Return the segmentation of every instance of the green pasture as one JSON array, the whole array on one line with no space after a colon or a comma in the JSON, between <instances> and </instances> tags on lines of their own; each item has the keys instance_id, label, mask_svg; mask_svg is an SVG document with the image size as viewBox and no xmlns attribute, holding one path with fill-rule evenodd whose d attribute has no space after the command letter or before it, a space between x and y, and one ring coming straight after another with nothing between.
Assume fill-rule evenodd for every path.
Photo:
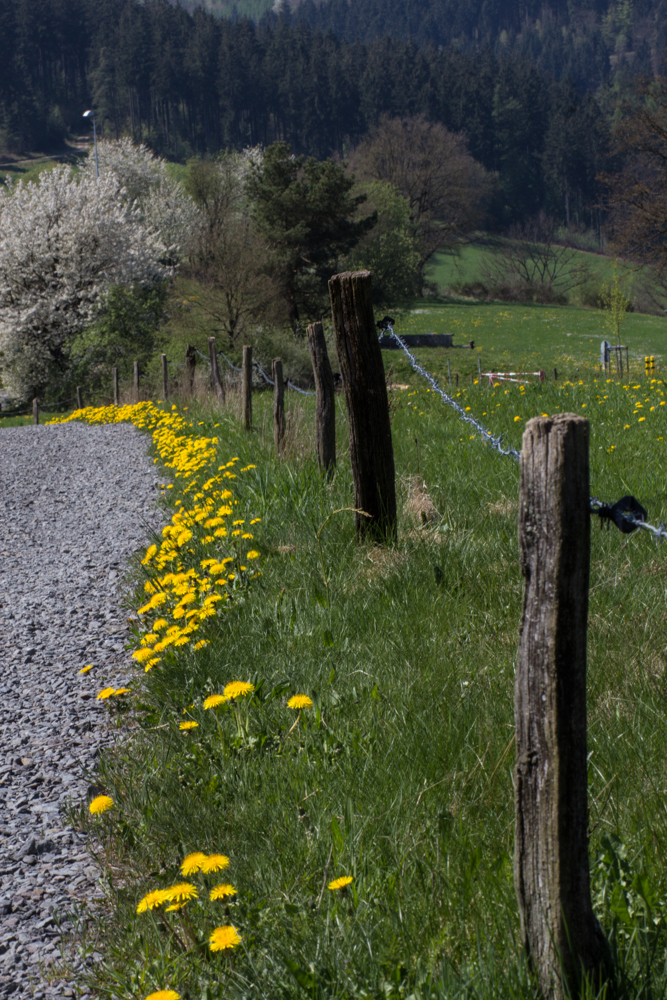
<instances>
[{"instance_id":1,"label":"green pasture","mask_svg":"<svg viewBox=\"0 0 667 1000\"><path fill-rule=\"evenodd\" d=\"M426 359L431 370L442 377L449 359L450 369L467 378L478 371L478 358L484 371L544 371L551 376L554 366L562 376L593 375L599 365L601 340L614 341L602 311L571 306L549 306L533 304L455 303L422 301L409 310L395 313L397 332L409 334L430 333L452 333L455 345L467 345L472 339L476 347L472 351L463 346L452 349L427 349L426 353L416 352L418 357ZM644 374L644 356L654 355L658 368L667 361L667 317L628 313L622 328L622 342L629 347L631 375ZM397 362L399 370L405 371L403 362Z\"/></svg>"},{"instance_id":2,"label":"green pasture","mask_svg":"<svg viewBox=\"0 0 667 1000\"><path fill-rule=\"evenodd\" d=\"M94 825L103 845L110 907L84 945L104 956L88 975L95 996L131 1000L167 988L190 1000L311 997L320 1000L439 1000L536 996L522 954L512 878L513 812L513 684L522 591L516 538L518 465L494 451L416 378L405 376L409 388L390 391L400 519L397 544L381 547L355 541L344 402L337 396L338 469L331 484L321 478L314 460L314 400L288 392L287 453L282 461L273 452L271 394L254 395L254 431L242 430L234 397L225 409L211 403L179 403L194 432L219 437L214 469L237 455L246 471L234 481L238 510L262 554L260 579L212 622L209 648L173 650L153 672L135 676L134 727L125 743L102 755L100 780L117 806ZM667 796L664 779L667 691L665 555L647 535L598 530L593 523L589 634L589 769L591 873L595 908L615 955L618 998L658 998L667 990L667 876ZM578 412L591 419L591 490L604 501L633 493L656 523L667 518L666 396L663 380L594 378L590 368L587 378L499 385L460 384L455 398L464 408L518 449L525 420L539 413ZM137 902L151 889L179 881L181 858L193 851L225 853L231 864L218 878L238 890L226 903L208 903L209 878L183 914L136 913ZM258 691L241 710L204 711L203 700L232 680L252 681ZM206 940L215 924L234 924L243 941L233 952L209 953ZM492 328L499 356L517 366L508 325ZM570 324L545 325L532 347L546 351ZM315 704L297 718L285 703L292 693L308 694ZM144 602L144 579L137 564L134 609ZM326 886L342 874L354 877L345 894ZM92 673L81 683L102 689L111 679ZM422 350L421 361L442 368L442 354ZM175 479L169 503L183 497L183 479ZM177 727L183 718L199 724L186 734Z\"/></svg>"}]
</instances>

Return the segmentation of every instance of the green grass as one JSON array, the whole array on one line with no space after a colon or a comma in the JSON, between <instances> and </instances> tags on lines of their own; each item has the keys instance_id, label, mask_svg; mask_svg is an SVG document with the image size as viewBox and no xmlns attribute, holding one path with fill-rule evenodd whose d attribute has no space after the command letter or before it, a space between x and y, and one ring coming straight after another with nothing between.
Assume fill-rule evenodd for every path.
<instances>
[{"instance_id":1,"label":"green grass","mask_svg":"<svg viewBox=\"0 0 667 1000\"><path fill-rule=\"evenodd\" d=\"M518 466L487 447L435 397L411 379L412 389L399 391L392 424L401 515L398 542L387 550L354 541L352 506L344 408L338 399L339 465L331 485L322 480L313 461L313 400L288 396L292 434L288 459L277 462L271 442L271 397L255 396L255 431L246 435L230 412L189 408L194 432L219 436L216 466L235 456L256 466L235 481L239 517L262 520L251 529L262 555L262 577L211 625L211 645L197 653L181 648L150 673L137 676L136 727L125 745L102 756L101 777L117 806L97 828L105 845L110 911L88 946L104 953L93 983L99 997L139 998L156 989L174 988L183 998L482 998L534 996L518 941L518 917L512 882L513 804L513 680L522 592L516 537ZM614 944L622 997L663 996L667 984L664 962L666 799L664 780L666 682L664 554L645 535L593 530L589 643L590 854L596 911ZM656 523L667 516L664 383L587 380L525 386L459 386L458 401L518 448L524 420L539 412L586 412L591 417L591 490L605 501L633 492ZM137 901L150 889L177 881L182 856L195 850L226 853L232 865L212 881L230 881L239 892L228 905L207 902L199 875L200 897L180 915L136 914ZM243 707L241 732L234 710L203 711L202 699L236 679L253 681L259 694ZM205 945L213 926L232 922L244 940L234 954L211 954ZM310 694L316 704L297 723L285 700L295 692ZM345 873L355 877L347 896L326 890L328 880ZM433 506L423 525L414 489L424 482ZM176 727L184 717L200 724L186 735ZM100 688L113 678L87 676Z\"/></svg>"}]
</instances>

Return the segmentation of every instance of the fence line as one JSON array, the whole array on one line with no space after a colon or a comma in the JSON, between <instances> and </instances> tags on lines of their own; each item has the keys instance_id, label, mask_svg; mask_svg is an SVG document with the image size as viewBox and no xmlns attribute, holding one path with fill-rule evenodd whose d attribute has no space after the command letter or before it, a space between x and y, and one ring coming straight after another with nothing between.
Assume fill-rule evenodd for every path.
<instances>
[{"instance_id":1,"label":"fence line","mask_svg":"<svg viewBox=\"0 0 667 1000\"><path fill-rule=\"evenodd\" d=\"M663 523L657 526L647 523L647 512L633 496L626 496L613 504L608 504L595 497L590 497L590 513L599 517L601 522L614 523L622 533L628 534L638 529L648 531L658 541L667 539L667 525ZM426 379L446 404L454 408L462 419L476 428L488 442L503 455L511 457L518 461L521 456L514 447L503 448L501 444L502 436L498 435L494 437L489 430L467 412L440 387L435 378L422 366L417 361L399 336L388 323L382 321L378 325L383 332L391 334L405 354L413 370ZM532 373L506 373L510 374L534 374Z\"/></svg>"},{"instance_id":2,"label":"fence line","mask_svg":"<svg viewBox=\"0 0 667 1000\"><path fill-rule=\"evenodd\" d=\"M315 395L314 392L302 389L294 384L288 376L284 383L290 388L304 395ZM274 386L274 382L267 374L258 362L253 362L253 367L258 370L268 385ZM229 366L235 371L242 372L242 368L235 366L227 357L222 350L217 352L217 356L222 356ZM196 348L197 354L210 364L209 359Z\"/></svg>"}]
</instances>

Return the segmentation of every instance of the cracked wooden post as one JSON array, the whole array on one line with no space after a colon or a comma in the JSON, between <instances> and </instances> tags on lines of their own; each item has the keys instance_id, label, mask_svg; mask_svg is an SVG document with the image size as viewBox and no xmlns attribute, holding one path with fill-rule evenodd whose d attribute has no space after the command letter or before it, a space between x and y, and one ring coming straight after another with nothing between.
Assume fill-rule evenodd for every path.
<instances>
[{"instance_id":1,"label":"cracked wooden post","mask_svg":"<svg viewBox=\"0 0 667 1000\"><path fill-rule=\"evenodd\" d=\"M139 361L135 360L133 363L133 383L134 401L136 404L139 400L140 382L139 365Z\"/></svg>"},{"instance_id":2,"label":"cracked wooden post","mask_svg":"<svg viewBox=\"0 0 667 1000\"><path fill-rule=\"evenodd\" d=\"M317 322L307 327L307 335L314 375L316 396L316 445L319 470L330 478L335 467L336 460L335 413L335 396L333 375L328 355L322 322Z\"/></svg>"},{"instance_id":3,"label":"cracked wooden post","mask_svg":"<svg viewBox=\"0 0 667 1000\"><path fill-rule=\"evenodd\" d=\"M521 456L519 531L521 566L525 586L515 687L517 762L515 772L515 833L514 876L524 944L544 998L557 1000L582 993L586 979L592 982L595 994L609 972L608 946L591 904L588 853L586 655L590 546L589 481L589 422L582 417L562 413L554 418L533 418L526 425Z\"/></svg>"},{"instance_id":4,"label":"cracked wooden post","mask_svg":"<svg viewBox=\"0 0 667 1000\"><path fill-rule=\"evenodd\" d=\"M242 386L243 400L243 410L246 430L252 430L252 346L244 345L242 366L243 376Z\"/></svg>"},{"instance_id":5,"label":"cracked wooden post","mask_svg":"<svg viewBox=\"0 0 667 1000\"><path fill-rule=\"evenodd\" d=\"M113 393L114 405L119 406L119 389L118 372L118 368L114 366L112 369L112 377Z\"/></svg>"},{"instance_id":6,"label":"cracked wooden post","mask_svg":"<svg viewBox=\"0 0 667 1000\"><path fill-rule=\"evenodd\" d=\"M39 422L39 406L38 399L36 396L33 400L33 424L38 426Z\"/></svg>"},{"instance_id":7,"label":"cracked wooden post","mask_svg":"<svg viewBox=\"0 0 667 1000\"><path fill-rule=\"evenodd\" d=\"M166 353L161 353L162 371L162 378L163 394L165 402L168 398L169 392L168 363Z\"/></svg>"},{"instance_id":8,"label":"cracked wooden post","mask_svg":"<svg viewBox=\"0 0 667 1000\"><path fill-rule=\"evenodd\" d=\"M274 382L274 405L273 409L274 443L277 454L281 456L284 449L284 442L286 426L285 420L284 399L284 386L282 366L282 362L280 358L274 358L272 365L272 378Z\"/></svg>"},{"instance_id":9,"label":"cracked wooden post","mask_svg":"<svg viewBox=\"0 0 667 1000\"><path fill-rule=\"evenodd\" d=\"M371 516L355 515L358 537L369 535L379 541L385 541L396 536L397 521L394 458L385 374L372 307L370 271L340 273L329 280L329 287L336 344L349 418L350 440L350 455L355 493L354 506Z\"/></svg>"},{"instance_id":10,"label":"cracked wooden post","mask_svg":"<svg viewBox=\"0 0 667 1000\"><path fill-rule=\"evenodd\" d=\"M77 409L84 409L82 389L80 386L77 386L76 389Z\"/></svg>"},{"instance_id":11,"label":"cracked wooden post","mask_svg":"<svg viewBox=\"0 0 667 1000\"><path fill-rule=\"evenodd\" d=\"M223 385L219 373L216 349L216 337L208 337L209 357L211 371L211 378L212 386L217 398L220 402L225 402L225 394Z\"/></svg>"}]
</instances>

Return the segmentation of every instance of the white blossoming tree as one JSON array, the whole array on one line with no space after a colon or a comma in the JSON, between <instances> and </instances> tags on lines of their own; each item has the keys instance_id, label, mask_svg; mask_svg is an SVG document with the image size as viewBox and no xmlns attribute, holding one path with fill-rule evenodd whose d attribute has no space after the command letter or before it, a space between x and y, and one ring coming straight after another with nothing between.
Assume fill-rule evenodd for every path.
<instances>
[{"instance_id":1,"label":"white blossoming tree","mask_svg":"<svg viewBox=\"0 0 667 1000\"><path fill-rule=\"evenodd\" d=\"M62 167L41 174L37 182L0 188L0 379L3 393L16 400L25 399L62 380L68 369L71 345L76 336L95 319L104 296L113 285L152 286L168 277L172 269L164 264L169 250L154 226L145 222L141 208L125 196L117 173L102 171L98 181L90 171L74 174Z\"/></svg>"},{"instance_id":2,"label":"white blossoming tree","mask_svg":"<svg viewBox=\"0 0 667 1000\"><path fill-rule=\"evenodd\" d=\"M143 223L156 231L169 251L170 261L176 263L189 248L191 236L198 223L200 213L194 201L185 191L180 183L170 176L166 161L158 157L144 144L135 144L128 137L117 140L100 140L98 144L98 156L100 177L111 175L117 178L125 200L135 206ZM84 164L84 174L89 177L95 177L95 154L92 148Z\"/></svg>"}]
</instances>

